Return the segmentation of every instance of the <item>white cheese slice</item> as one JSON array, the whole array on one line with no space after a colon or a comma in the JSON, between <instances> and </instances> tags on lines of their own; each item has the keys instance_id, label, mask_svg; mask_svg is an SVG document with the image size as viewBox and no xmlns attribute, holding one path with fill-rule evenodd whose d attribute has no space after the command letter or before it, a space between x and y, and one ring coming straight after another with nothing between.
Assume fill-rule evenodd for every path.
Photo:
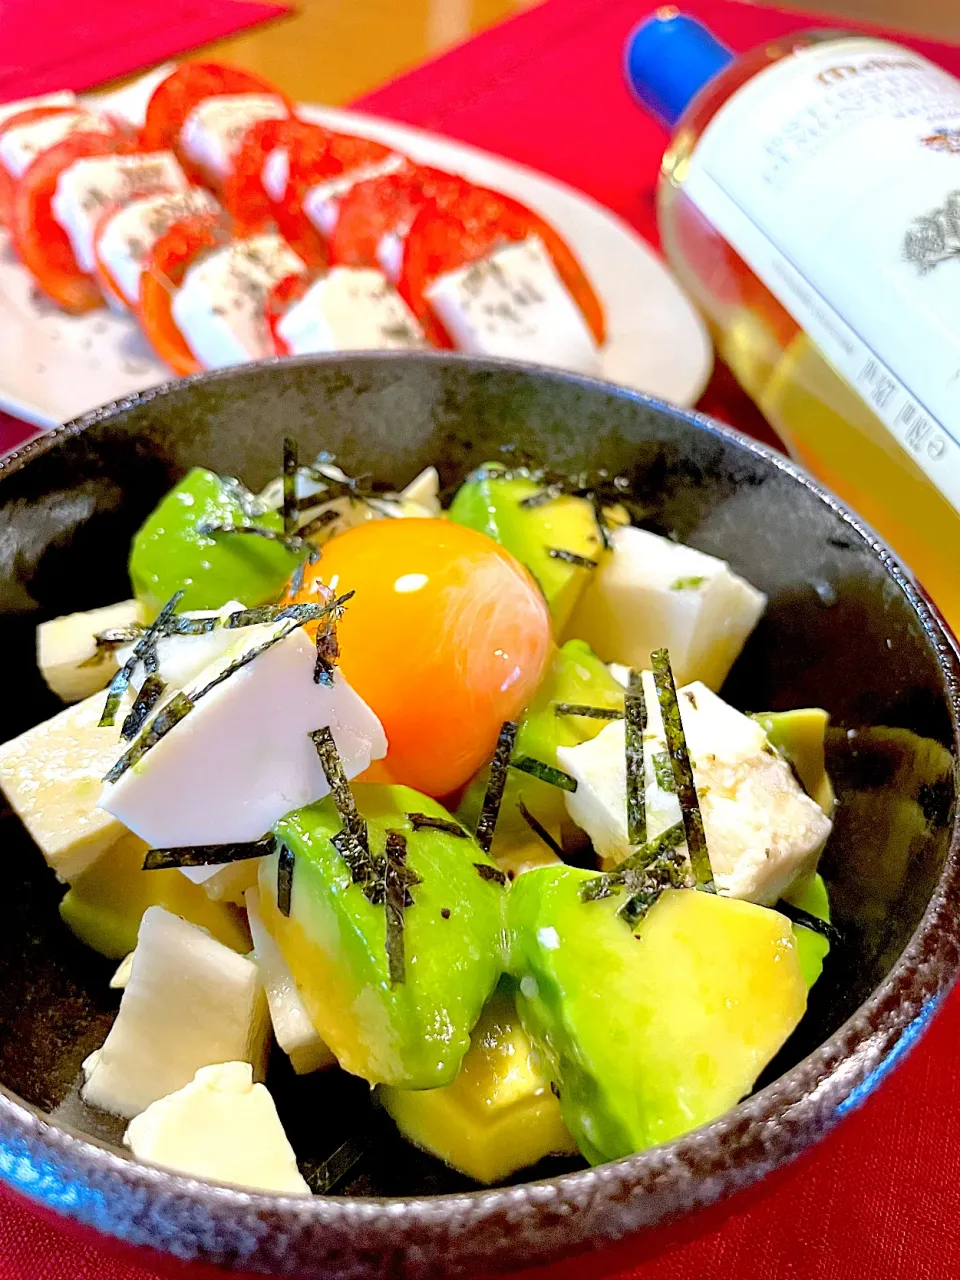
<instances>
[{"instance_id":1,"label":"white cheese slice","mask_svg":"<svg viewBox=\"0 0 960 1280\"><path fill-rule=\"evenodd\" d=\"M294 978L277 943L267 929L259 910L259 890L250 887L246 895L247 917L254 948L254 953L265 989L274 1035L281 1049L287 1054L296 1074L306 1074L335 1065L336 1059L315 1029L301 997Z\"/></svg>"},{"instance_id":2,"label":"white cheese slice","mask_svg":"<svg viewBox=\"0 0 960 1280\"><path fill-rule=\"evenodd\" d=\"M169 690L182 689L193 680L211 663L236 644L244 629L217 628L204 634L162 636L157 640L155 649L159 674ZM240 601L230 601L217 610L186 611L182 616L190 619L222 618L245 609ZM146 675L143 663L137 663L130 678L130 686L139 692ZM135 645L131 644L118 649L116 656L119 665L124 665L132 655Z\"/></svg>"},{"instance_id":3,"label":"white cheese slice","mask_svg":"<svg viewBox=\"0 0 960 1280\"><path fill-rule=\"evenodd\" d=\"M471 354L505 357L558 367L585 374L597 374L600 369L599 352L582 313L564 284L539 236L532 236L521 242L507 244L482 260L436 277L425 290L426 298L459 349Z\"/></svg>"},{"instance_id":4,"label":"white cheese slice","mask_svg":"<svg viewBox=\"0 0 960 1280\"><path fill-rule=\"evenodd\" d=\"M389 281L395 283L399 281L403 265L403 258L406 241L413 220L404 227L396 228L384 234L377 243L376 254L377 261Z\"/></svg>"},{"instance_id":5,"label":"white cheese slice","mask_svg":"<svg viewBox=\"0 0 960 1280\"><path fill-rule=\"evenodd\" d=\"M612 532L612 554L606 555L579 597L565 634L586 641L603 660L640 668L648 666L652 650L667 647L678 685L697 679L717 690L765 609L766 596L733 571L725 561L635 527L622 527Z\"/></svg>"},{"instance_id":6,"label":"white cheese slice","mask_svg":"<svg viewBox=\"0 0 960 1280\"><path fill-rule=\"evenodd\" d=\"M0 105L0 126L14 116L35 108L69 106L77 102L76 96L72 91L64 90L20 100L6 102Z\"/></svg>"},{"instance_id":7,"label":"white cheese slice","mask_svg":"<svg viewBox=\"0 0 960 1280\"><path fill-rule=\"evenodd\" d=\"M813 872L833 824L800 786L787 762L771 747L760 724L731 707L699 681L679 690L679 703L715 879L721 893L771 906L796 879ZM571 748L558 748L558 764L578 781L577 791L564 794L571 818L589 834L606 867L622 861L632 851L627 837L626 804L625 731L623 720L609 723L594 739ZM644 741L645 800L648 839L656 836L681 819L679 801L668 780L672 778L661 713L651 672L642 675L648 720Z\"/></svg>"},{"instance_id":8,"label":"white cheese slice","mask_svg":"<svg viewBox=\"0 0 960 1280\"><path fill-rule=\"evenodd\" d=\"M54 218L67 233L78 265L83 272L92 273L96 266L93 250L94 234L105 207L114 202L124 204L140 196L188 190L189 183L172 152L162 151L142 154L88 157L77 160L60 174L51 206Z\"/></svg>"},{"instance_id":9,"label":"white cheese slice","mask_svg":"<svg viewBox=\"0 0 960 1280\"><path fill-rule=\"evenodd\" d=\"M39 154L78 131L109 133L115 126L104 116L79 107L76 111L65 111L11 128L0 135L0 162L9 175L19 179Z\"/></svg>"},{"instance_id":10,"label":"white cheese slice","mask_svg":"<svg viewBox=\"0 0 960 1280\"><path fill-rule=\"evenodd\" d=\"M155 905L145 911L117 1017L101 1049L83 1065L87 1079L81 1095L88 1104L130 1119L161 1098L189 1084L199 1068L227 1061L251 1062L260 1077L265 1069L269 1022L257 964L220 943L206 931Z\"/></svg>"},{"instance_id":11,"label":"white cheese slice","mask_svg":"<svg viewBox=\"0 0 960 1280\"><path fill-rule=\"evenodd\" d=\"M286 1195L311 1195L310 1188L298 1170L295 1154L282 1127L272 1096L263 1084L254 1083L250 1063L228 1062L200 1068L191 1083L154 1103L131 1121L123 1140L137 1158L192 1176L252 1189Z\"/></svg>"},{"instance_id":12,"label":"white cheese slice","mask_svg":"<svg viewBox=\"0 0 960 1280\"><path fill-rule=\"evenodd\" d=\"M265 159L261 175L261 181L264 189L270 200L276 203L282 202L285 198L290 175L290 156L288 147L276 147L269 152Z\"/></svg>"},{"instance_id":13,"label":"white cheese slice","mask_svg":"<svg viewBox=\"0 0 960 1280\"><path fill-rule=\"evenodd\" d=\"M247 130L254 124L264 120L287 118L289 109L279 96L267 94L237 94L212 97L199 102L188 115L181 129L180 142L184 155L210 178L221 181L230 175L233 162Z\"/></svg>"},{"instance_id":14,"label":"white cheese slice","mask_svg":"<svg viewBox=\"0 0 960 1280\"><path fill-rule=\"evenodd\" d=\"M59 617L40 624L37 629L37 661L42 675L50 689L66 702L80 701L106 686L125 659L118 659L118 649L106 648L97 649L95 636L108 630L145 624L148 619L144 606L136 600L128 600L112 605Z\"/></svg>"},{"instance_id":15,"label":"white cheese slice","mask_svg":"<svg viewBox=\"0 0 960 1280\"><path fill-rule=\"evenodd\" d=\"M329 789L309 732L330 726L347 776L354 777L386 753L386 738L375 715L337 672L332 688L314 683L315 646L301 628L289 632L289 622L242 629L234 646L199 674L185 689L195 706L115 782L105 783L100 803L154 848L255 841L264 835L283 814L324 797ZM275 634L284 637L223 679L227 670ZM149 720L142 733L150 734L153 722Z\"/></svg>"},{"instance_id":16,"label":"white cheese slice","mask_svg":"<svg viewBox=\"0 0 960 1280\"><path fill-rule=\"evenodd\" d=\"M406 165L407 161L402 155L392 154L379 161L356 166L311 188L303 198L303 210L309 220L323 236L330 237L334 232L339 214L340 201L357 183L396 173Z\"/></svg>"},{"instance_id":17,"label":"white cheese slice","mask_svg":"<svg viewBox=\"0 0 960 1280\"><path fill-rule=\"evenodd\" d=\"M173 194L159 194L132 201L109 218L96 236L97 255L120 290L121 300L127 307L135 307L139 300L141 275L144 261L156 243L176 221L195 214L216 213L220 207L212 194L201 188L196 187Z\"/></svg>"},{"instance_id":18,"label":"white cheese slice","mask_svg":"<svg viewBox=\"0 0 960 1280\"><path fill-rule=\"evenodd\" d=\"M48 863L62 880L73 881L127 832L121 822L98 806L103 778L118 754L119 728L97 728L105 702L103 693L96 693L0 746L0 788ZM127 700L119 715L130 708Z\"/></svg>"},{"instance_id":19,"label":"white cheese slice","mask_svg":"<svg viewBox=\"0 0 960 1280\"><path fill-rule=\"evenodd\" d=\"M196 359L205 368L216 369L264 358L274 353L264 307L270 289L286 276L305 273L305 265L281 237L269 234L236 242L201 258L190 267L172 302L173 318Z\"/></svg>"},{"instance_id":20,"label":"white cheese slice","mask_svg":"<svg viewBox=\"0 0 960 1280\"><path fill-rule=\"evenodd\" d=\"M312 285L305 295L282 316L276 330L293 354L302 354L358 350L395 349L418 349L426 345L422 329L413 313L382 273L374 269L337 266Z\"/></svg>"}]
</instances>

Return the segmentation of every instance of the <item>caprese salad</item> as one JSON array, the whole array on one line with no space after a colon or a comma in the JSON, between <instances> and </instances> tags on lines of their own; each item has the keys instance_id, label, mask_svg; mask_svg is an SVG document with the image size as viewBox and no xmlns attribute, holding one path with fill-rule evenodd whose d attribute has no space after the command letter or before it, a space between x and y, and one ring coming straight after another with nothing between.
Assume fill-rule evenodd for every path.
<instances>
[{"instance_id":1,"label":"caprese salad","mask_svg":"<svg viewBox=\"0 0 960 1280\"><path fill-rule=\"evenodd\" d=\"M68 312L79 313L104 305L136 315L153 349L180 375L278 355L346 350L451 347L474 354L502 355L596 374L605 333L603 308L573 251L545 220L510 197L422 165L371 139L345 135L299 117L295 106L263 79L239 68L196 62L181 65L158 84L149 101L142 129L63 93L0 106L0 223L9 229L12 248L46 297Z\"/></svg>"},{"instance_id":2,"label":"caprese salad","mask_svg":"<svg viewBox=\"0 0 960 1280\"><path fill-rule=\"evenodd\" d=\"M85 1102L127 1120L126 1142L137 1157L202 1177L287 1194L331 1189L333 1178L307 1185L262 1076L273 1040L299 1074L340 1069L367 1080L405 1137L482 1183L500 1182L554 1152L604 1162L670 1139L714 1118L741 1099L799 1023L830 946L829 907L817 862L831 831L833 796L823 757L827 714L817 708L744 715L716 692L765 608L765 596L723 561L635 525L628 488L618 479L558 475L508 460L479 467L442 510L432 466L399 491L344 474L327 455L304 467L287 441L281 475L259 494L201 467L183 477L139 528L129 554L132 599L41 624L38 665L66 708L0 748L0 786L65 890L61 918L85 943L122 962L112 984L123 991L110 1034L85 1064Z\"/></svg>"}]
</instances>

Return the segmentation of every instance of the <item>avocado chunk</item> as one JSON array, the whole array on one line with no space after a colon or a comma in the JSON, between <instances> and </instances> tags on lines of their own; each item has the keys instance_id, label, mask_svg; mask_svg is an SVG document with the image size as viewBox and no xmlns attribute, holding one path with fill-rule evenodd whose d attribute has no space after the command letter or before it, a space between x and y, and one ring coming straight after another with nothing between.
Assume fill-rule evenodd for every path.
<instances>
[{"instance_id":1,"label":"avocado chunk","mask_svg":"<svg viewBox=\"0 0 960 1280\"><path fill-rule=\"evenodd\" d=\"M561 1117L558 1101L516 1013L513 984L504 979L486 1006L472 1035L470 1046L455 1080L443 1088L417 1091L383 1087L379 1092L385 1108L407 1139L478 1182L498 1182L552 1154L576 1154L576 1146Z\"/></svg>"},{"instance_id":2,"label":"avocado chunk","mask_svg":"<svg viewBox=\"0 0 960 1280\"><path fill-rule=\"evenodd\" d=\"M545 596L557 635L562 631L594 568L551 555L551 550L570 553L597 563L604 550L593 505L585 498L562 494L534 507L523 506L523 501L543 492L544 486L525 468L507 471L501 464L488 463L473 472L456 493L448 513L450 520L482 532L508 549L537 579ZM623 508L611 508L607 514L610 525L629 522Z\"/></svg>"},{"instance_id":3,"label":"avocado chunk","mask_svg":"<svg viewBox=\"0 0 960 1280\"><path fill-rule=\"evenodd\" d=\"M763 728L771 745L791 764L808 795L816 802L829 818L833 815L835 804L834 792L825 764L825 737L830 715L822 708L801 708L782 712L757 713L754 717Z\"/></svg>"},{"instance_id":4,"label":"avocado chunk","mask_svg":"<svg viewBox=\"0 0 960 1280\"><path fill-rule=\"evenodd\" d=\"M202 526L249 526L282 533L282 516L276 511L246 516L238 487L204 468L194 468L166 495L137 532L132 543L129 568L134 594L154 616L179 589L185 592L178 607L182 610L216 610L233 599L248 607L275 600L301 558L279 543L256 535L224 534L209 536L199 531Z\"/></svg>"},{"instance_id":5,"label":"avocado chunk","mask_svg":"<svg viewBox=\"0 0 960 1280\"><path fill-rule=\"evenodd\" d=\"M205 928L214 938L236 951L245 952L251 947L250 938L243 915L227 903L212 901L203 888L174 868L154 871L141 870L148 846L134 835L123 836L76 880L60 902L60 917L82 942L109 958L121 959L135 949L142 916L149 906L159 906L195 925Z\"/></svg>"},{"instance_id":6,"label":"avocado chunk","mask_svg":"<svg viewBox=\"0 0 960 1280\"><path fill-rule=\"evenodd\" d=\"M798 1024L806 1005L806 992L790 922L777 912L754 904L693 890L667 890L633 931L617 914L620 896L582 902L579 888L592 874L570 866L536 869L515 882L508 899L509 968L519 983L518 1008L524 1028L547 1061L560 1092L561 1113L583 1154L592 1164L615 1159L669 1140L719 1116L750 1091L758 1075Z\"/></svg>"},{"instance_id":7,"label":"avocado chunk","mask_svg":"<svg viewBox=\"0 0 960 1280\"><path fill-rule=\"evenodd\" d=\"M623 714L624 689L584 641L570 640L556 651L533 700L519 724L514 757L529 756L554 768L559 767L557 747L574 746L594 738L610 720L577 715L557 714L557 704L598 708ZM490 853L502 868L518 873L546 862L556 862L557 858L529 826L520 809L521 802L563 848L572 850L586 839L567 815L563 791L523 771L510 769ZM469 784L458 809L458 816L473 831L481 810L488 779L486 768Z\"/></svg>"},{"instance_id":8,"label":"avocado chunk","mask_svg":"<svg viewBox=\"0 0 960 1280\"><path fill-rule=\"evenodd\" d=\"M278 855L270 856L261 863L259 886L263 922L278 943L317 1031L345 1069L370 1081L417 1089L434 1088L451 1083L469 1046L471 1032L503 969L502 918L504 891L496 869L471 836L415 825L410 813L452 823L449 813L435 801L403 785L353 784L355 804L367 827L369 855L356 877L332 840L344 827L332 798L287 814L273 829L294 856L289 917L278 908ZM405 905L400 912L403 973L399 978L387 955L387 911L398 896L394 890L384 902L384 887L390 890L391 879L407 886ZM405 862L383 876L388 832L399 832L405 843ZM362 870L372 871L365 885Z\"/></svg>"},{"instance_id":9,"label":"avocado chunk","mask_svg":"<svg viewBox=\"0 0 960 1280\"><path fill-rule=\"evenodd\" d=\"M798 958L805 983L811 989L821 975L826 957L830 949L830 941L820 933L794 923L793 928ZM817 872L796 884L783 896L786 902L828 923L832 920L826 884Z\"/></svg>"}]
</instances>

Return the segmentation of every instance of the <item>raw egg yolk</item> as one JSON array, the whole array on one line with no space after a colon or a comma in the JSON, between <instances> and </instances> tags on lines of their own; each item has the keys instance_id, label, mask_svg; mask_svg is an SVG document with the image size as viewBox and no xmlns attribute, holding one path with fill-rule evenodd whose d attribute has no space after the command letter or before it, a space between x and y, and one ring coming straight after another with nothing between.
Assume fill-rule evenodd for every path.
<instances>
[{"instance_id":1,"label":"raw egg yolk","mask_svg":"<svg viewBox=\"0 0 960 1280\"><path fill-rule=\"evenodd\" d=\"M327 542L321 560L307 571L297 600L316 600L320 582L341 593L355 591L337 628L342 675L382 721L388 743L387 759L374 768L378 777L410 786L432 796L447 796L467 781L493 754L502 722L518 717L538 686L552 644L549 615L542 594L528 571L511 554L485 535L443 520L404 518L365 523Z\"/></svg>"}]
</instances>

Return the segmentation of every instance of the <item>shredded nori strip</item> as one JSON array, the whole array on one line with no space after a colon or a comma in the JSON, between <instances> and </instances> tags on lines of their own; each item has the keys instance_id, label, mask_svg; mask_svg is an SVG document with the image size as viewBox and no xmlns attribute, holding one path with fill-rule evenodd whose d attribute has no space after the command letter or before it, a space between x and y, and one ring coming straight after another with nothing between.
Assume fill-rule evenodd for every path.
<instances>
[{"instance_id":1,"label":"shredded nori strip","mask_svg":"<svg viewBox=\"0 0 960 1280\"><path fill-rule=\"evenodd\" d=\"M328 619L318 627L316 639L316 653L313 676L314 683L328 688L333 686L335 669L340 653L335 624L332 619Z\"/></svg>"},{"instance_id":2,"label":"shredded nori strip","mask_svg":"<svg viewBox=\"0 0 960 1280\"><path fill-rule=\"evenodd\" d=\"M337 810L346 830L369 857L369 841L366 823L357 810L353 795L344 771L330 726L313 731L309 735L314 744Z\"/></svg>"},{"instance_id":3,"label":"shredded nori strip","mask_svg":"<svg viewBox=\"0 0 960 1280\"><path fill-rule=\"evenodd\" d=\"M435 830L458 837L467 838L467 834L457 822L417 812L411 812L406 815L415 831L425 830Z\"/></svg>"},{"instance_id":4,"label":"shredded nori strip","mask_svg":"<svg viewBox=\"0 0 960 1280\"><path fill-rule=\"evenodd\" d=\"M366 848L350 830L345 827L331 837L331 843L346 864L353 883L358 885L373 905L381 905L383 900L382 868L380 860Z\"/></svg>"},{"instance_id":5,"label":"shredded nori strip","mask_svg":"<svg viewBox=\"0 0 960 1280\"><path fill-rule=\"evenodd\" d=\"M204 523L197 526L197 532L205 536L214 537L225 534L239 534L255 536L278 543L295 556L305 554L309 563L315 563L320 556L320 550L296 534L289 534L257 525L213 524Z\"/></svg>"},{"instance_id":6,"label":"shredded nori strip","mask_svg":"<svg viewBox=\"0 0 960 1280\"><path fill-rule=\"evenodd\" d=\"M525 756L520 756L510 760L510 767L514 768L529 774L548 784L565 791L572 792L577 790L577 781L570 775L533 757Z\"/></svg>"},{"instance_id":7,"label":"shredded nori strip","mask_svg":"<svg viewBox=\"0 0 960 1280\"><path fill-rule=\"evenodd\" d=\"M265 514L268 509L263 502L252 493L239 479L229 476L218 476L224 489L238 504L244 517L250 519Z\"/></svg>"},{"instance_id":8,"label":"shredded nori strip","mask_svg":"<svg viewBox=\"0 0 960 1280\"><path fill-rule=\"evenodd\" d=\"M139 623L133 623L128 626L109 628L93 636L95 652L78 665L82 668L97 666L104 661L107 653L136 641L143 634L144 626Z\"/></svg>"},{"instance_id":9,"label":"shredded nori strip","mask_svg":"<svg viewBox=\"0 0 960 1280\"><path fill-rule=\"evenodd\" d=\"M277 903L279 911L286 917L290 917L295 857L293 850L286 843L281 843L279 850L277 881Z\"/></svg>"},{"instance_id":10,"label":"shredded nori strip","mask_svg":"<svg viewBox=\"0 0 960 1280\"><path fill-rule=\"evenodd\" d=\"M505 886L507 882L507 878L504 872L500 869L489 864L481 863L474 863L474 866L480 877L485 881L496 884L501 887Z\"/></svg>"},{"instance_id":11,"label":"shredded nori strip","mask_svg":"<svg viewBox=\"0 0 960 1280\"><path fill-rule=\"evenodd\" d=\"M286 436L283 441L283 498L282 513L284 534L288 536L297 533L298 513L298 503L296 491L296 483L298 467L298 450L296 441Z\"/></svg>"},{"instance_id":12,"label":"shredded nori strip","mask_svg":"<svg viewBox=\"0 0 960 1280\"><path fill-rule=\"evenodd\" d=\"M630 895L617 910L617 915L633 928L641 921L667 888L682 888L686 882L685 858L675 849L640 872L642 883L632 889Z\"/></svg>"},{"instance_id":13,"label":"shredded nori strip","mask_svg":"<svg viewBox=\"0 0 960 1280\"><path fill-rule=\"evenodd\" d=\"M651 654L651 662L667 743L678 795L690 861L699 889L712 893L716 891L693 774L680 714L676 688L667 650L659 649Z\"/></svg>"},{"instance_id":14,"label":"shredded nori strip","mask_svg":"<svg viewBox=\"0 0 960 1280\"><path fill-rule=\"evenodd\" d=\"M266 856L276 851L279 842L271 833L254 842L232 843L152 849L147 852L142 870L147 871L174 868L228 865L232 863Z\"/></svg>"},{"instance_id":15,"label":"shredded nori strip","mask_svg":"<svg viewBox=\"0 0 960 1280\"><path fill-rule=\"evenodd\" d=\"M646 869L677 849L686 837L682 822L678 822L637 850L611 871L602 873L582 883L578 894L583 902L603 899L620 892L627 887L629 876L644 873Z\"/></svg>"},{"instance_id":16,"label":"shredded nori strip","mask_svg":"<svg viewBox=\"0 0 960 1280\"><path fill-rule=\"evenodd\" d=\"M131 767L135 764L194 708L195 704L184 692L178 692L171 699L157 714L148 726L111 768L104 777L104 782L115 782Z\"/></svg>"},{"instance_id":17,"label":"shredded nori strip","mask_svg":"<svg viewBox=\"0 0 960 1280\"><path fill-rule=\"evenodd\" d=\"M652 754L652 765L657 785L660 790L672 794L676 793L677 787L669 752L660 751Z\"/></svg>"},{"instance_id":18,"label":"shredded nori strip","mask_svg":"<svg viewBox=\"0 0 960 1280\"><path fill-rule=\"evenodd\" d=\"M142 662L147 675L157 672L156 643L164 633L167 625L184 593L181 589L173 595L162 608L154 622L148 626L137 641L129 658L113 677L107 691L107 697L98 727L113 727L120 703L138 664Z\"/></svg>"},{"instance_id":19,"label":"shredded nori strip","mask_svg":"<svg viewBox=\"0 0 960 1280\"><path fill-rule=\"evenodd\" d=\"M147 675L131 709L125 719L121 728L121 737L128 741L140 732L150 713L162 695L166 687L165 683L157 672Z\"/></svg>"},{"instance_id":20,"label":"shredded nori strip","mask_svg":"<svg viewBox=\"0 0 960 1280\"><path fill-rule=\"evenodd\" d=\"M197 702L241 669L278 643L285 639L304 623L298 619L289 619L270 636L256 646L247 649L223 668L199 690L190 691L193 701Z\"/></svg>"},{"instance_id":21,"label":"shredded nori strip","mask_svg":"<svg viewBox=\"0 0 960 1280\"><path fill-rule=\"evenodd\" d=\"M507 778L507 771L510 764L518 730L518 724L514 721L505 721L501 727L495 753L491 763L488 782L475 832L477 842L485 853L489 853L493 840Z\"/></svg>"},{"instance_id":22,"label":"shredded nori strip","mask_svg":"<svg viewBox=\"0 0 960 1280\"><path fill-rule=\"evenodd\" d=\"M527 807L521 798L516 802L521 815L531 829L556 856L562 859L563 852L561 847L551 834Z\"/></svg>"},{"instance_id":23,"label":"shredded nori strip","mask_svg":"<svg viewBox=\"0 0 960 1280\"><path fill-rule=\"evenodd\" d=\"M340 518L340 514L337 510L328 507L298 529L298 536L302 539L308 539Z\"/></svg>"},{"instance_id":24,"label":"shredded nori strip","mask_svg":"<svg viewBox=\"0 0 960 1280\"><path fill-rule=\"evenodd\" d=\"M306 1179L313 1195L324 1195L330 1193L371 1151L371 1142L368 1133L349 1138L313 1172L308 1172Z\"/></svg>"},{"instance_id":25,"label":"shredded nori strip","mask_svg":"<svg viewBox=\"0 0 960 1280\"><path fill-rule=\"evenodd\" d=\"M632 667L628 675L628 685L624 703L625 713L625 764L627 832L629 843L633 846L643 846L647 839L644 769L644 750L643 741L647 723L647 713L640 672Z\"/></svg>"},{"instance_id":26,"label":"shredded nori strip","mask_svg":"<svg viewBox=\"0 0 960 1280\"><path fill-rule=\"evenodd\" d=\"M624 712L614 708L609 708L580 704L558 702L554 704L555 715L562 716L573 716L613 721L624 718Z\"/></svg>"},{"instance_id":27,"label":"shredded nori strip","mask_svg":"<svg viewBox=\"0 0 960 1280\"><path fill-rule=\"evenodd\" d=\"M571 565L587 569L596 569L598 561L565 549L551 547L546 549L550 557Z\"/></svg>"},{"instance_id":28,"label":"shredded nori strip","mask_svg":"<svg viewBox=\"0 0 960 1280\"><path fill-rule=\"evenodd\" d=\"M794 924L808 929L825 938L831 945L840 944L842 940L842 933L836 926L780 898L773 909L785 916Z\"/></svg>"},{"instance_id":29,"label":"shredded nori strip","mask_svg":"<svg viewBox=\"0 0 960 1280\"><path fill-rule=\"evenodd\" d=\"M559 499L563 494L563 489L561 485L556 483L547 486L520 500L519 507L526 509L533 509Z\"/></svg>"},{"instance_id":30,"label":"shredded nori strip","mask_svg":"<svg viewBox=\"0 0 960 1280\"><path fill-rule=\"evenodd\" d=\"M405 833L398 830L387 830L386 836L383 883L384 889L383 902L385 914L386 932L385 944L388 962L388 970L391 986L405 982L404 909L415 904L409 889L423 882L406 863L407 850Z\"/></svg>"}]
</instances>

